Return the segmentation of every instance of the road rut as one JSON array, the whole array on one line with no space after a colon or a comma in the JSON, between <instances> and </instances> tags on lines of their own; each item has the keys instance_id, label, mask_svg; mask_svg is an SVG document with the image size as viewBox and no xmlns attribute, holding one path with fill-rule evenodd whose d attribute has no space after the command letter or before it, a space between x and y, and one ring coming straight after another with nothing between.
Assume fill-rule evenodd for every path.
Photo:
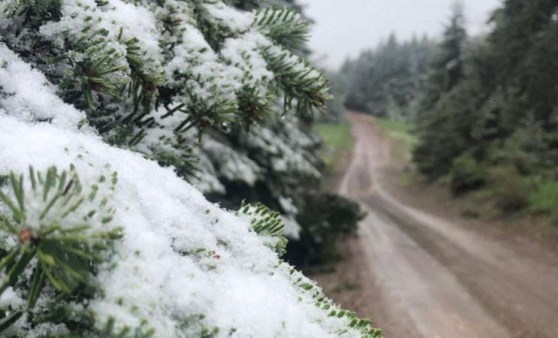
<instances>
[{"instance_id":1,"label":"road rut","mask_svg":"<svg viewBox=\"0 0 558 338\"><path fill-rule=\"evenodd\" d=\"M374 323L384 329L386 338L413 337L438 338L472 338L476 337L499 338L558 337L558 266L555 261L521 254L510 244L490 238L461 224L407 205L396 198L383 186L380 173L390 162L389 143L373 120L367 116L351 113L349 117L356 142L353 158L340 184L339 192L359 201L368 213L359 230L358 252L364 256L367 281L363 291L363 297L369 296L376 303L372 306Z\"/></svg>"}]
</instances>

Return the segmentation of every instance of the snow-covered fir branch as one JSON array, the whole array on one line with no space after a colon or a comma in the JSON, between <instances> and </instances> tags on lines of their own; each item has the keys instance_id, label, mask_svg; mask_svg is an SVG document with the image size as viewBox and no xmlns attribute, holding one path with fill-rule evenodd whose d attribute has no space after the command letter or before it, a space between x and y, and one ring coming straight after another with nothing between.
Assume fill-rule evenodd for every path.
<instances>
[{"instance_id":1,"label":"snow-covered fir branch","mask_svg":"<svg viewBox=\"0 0 558 338\"><path fill-rule=\"evenodd\" d=\"M317 286L280 259L278 253L284 249L283 224L292 221L260 206L247 207L235 214L207 201L200 191L182 178L194 175L207 190L219 190L221 177L236 171L240 177L227 176L251 184L262 178L262 161L269 161L274 173L296 172L319 177L314 161L293 151L291 140L265 121L284 112L278 101L303 110L322 107L328 95L326 79L281 41L291 35L301 37L299 18L288 14L297 27L289 31L267 26L252 11L240 10L218 0L161 1L119 0L9 0L0 2L0 175L11 175L9 180L1 179L0 229L0 334L19 337L60 336L125 337L277 337L380 336L368 323L337 307L321 293ZM232 150L231 137L224 143L222 132L239 127L251 129L233 139L250 149L276 153L259 161ZM275 196L285 213L293 215L297 212L286 191ZM297 122L290 117L278 122L286 129ZM200 134L209 134L198 143Z\"/></svg>"}]
</instances>

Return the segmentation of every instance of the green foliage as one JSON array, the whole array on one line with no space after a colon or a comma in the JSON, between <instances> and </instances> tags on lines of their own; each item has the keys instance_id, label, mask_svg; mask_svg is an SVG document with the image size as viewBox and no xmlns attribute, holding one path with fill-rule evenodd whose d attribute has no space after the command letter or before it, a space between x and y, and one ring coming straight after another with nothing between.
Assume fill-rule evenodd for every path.
<instances>
[{"instance_id":1,"label":"green foliage","mask_svg":"<svg viewBox=\"0 0 558 338\"><path fill-rule=\"evenodd\" d=\"M464 26L465 21L461 5L455 3L449 25L445 29L443 38L439 45L431 66L430 74L425 86L418 116L418 127L419 143L415 150L413 155L419 171L433 181L451 172L453 161L466 151L467 144L475 142L471 138L471 127L476 121L478 107L474 106L468 100L476 95L475 85L468 86L461 84L465 78L466 69L464 64L465 54L464 50L467 36Z\"/></svg>"},{"instance_id":2,"label":"green foliage","mask_svg":"<svg viewBox=\"0 0 558 338\"><path fill-rule=\"evenodd\" d=\"M339 254L336 248L337 239L345 235L350 235L356 233L359 221L365 216L357 203L335 194L325 194L307 193L304 200L305 206L297 219L302 228L299 240L289 242L287 253L287 260L296 266L301 267L325 266L339 259Z\"/></svg>"},{"instance_id":3,"label":"green foliage","mask_svg":"<svg viewBox=\"0 0 558 338\"><path fill-rule=\"evenodd\" d=\"M541 126L530 118L521 124L516 131L505 139L500 147L494 147L488 155L487 160L493 163L503 162L513 164L519 171L522 175L536 175L541 174L548 169L552 169L554 161L553 151L547 143L545 133L540 127Z\"/></svg>"},{"instance_id":4,"label":"green foliage","mask_svg":"<svg viewBox=\"0 0 558 338\"><path fill-rule=\"evenodd\" d=\"M192 154L191 148L184 144L180 145L173 145L174 148L181 147L178 152L174 151L168 151L163 148L153 148L149 154L145 154L147 158L156 158L159 164L164 167L168 167L170 166L174 167L177 174L182 177L187 178L185 177L195 176L198 171L197 167L196 167L198 159Z\"/></svg>"},{"instance_id":5,"label":"green foliage","mask_svg":"<svg viewBox=\"0 0 558 338\"><path fill-rule=\"evenodd\" d=\"M558 182L551 180L545 179L537 184L534 190L532 190L529 196L529 202L531 210L542 213L547 213L558 219Z\"/></svg>"},{"instance_id":6,"label":"green foliage","mask_svg":"<svg viewBox=\"0 0 558 338\"><path fill-rule=\"evenodd\" d=\"M342 67L339 73L333 76L334 86L344 98L345 105L348 109L370 113L376 116L387 117L391 119L408 121L413 120L417 113L417 108L428 72L434 48L433 43L427 37L400 43L393 34L388 40L372 51L365 51L357 59L347 61Z\"/></svg>"},{"instance_id":7,"label":"green foliage","mask_svg":"<svg viewBox=\"0 0 558 338\"><path fill-rule=\"evenodd\" d=\"M348 156L354 145L354 138L351 132L350 125L346 122L341 123L320 123L315 125L314 128L324 142L324 146L320 152L323 159L328 170L336 171L341 168L344 156Z\"/></svg>"},{"instance_id":8,"label":"green foliage","mask_svg":"<svg viewBox=\"0 0 558 338\"><path fill-rule=\"evenodd\" d=\"M452 14L449 25L446 28L431 67L431 73L426 88L426 94L421 105L421 110L427 110L432 108L440 97L439 93L449 92L465 77L464 60L464 50L467 39L467 33L465 27L464 9L460 2L454 2L452 6Z\"/></svg>"},{"instance_id":9,"label":"green foliage","mask_svg":"<svg viewBox=\"0 0 558 338\"><path fill-rule=\"evenodd\" d=\"M258 234L264 237L271 238L272 242L268 244L281 256L285 254L287 244L288 240L284 236L284 225L280 214L271 210L260 202L253 206L244 202L237 214L250 218L250 223L253 230Z\"/></svg>"},{"instance_id":10,"label":"green foliage","mask_svg":"<svg viewBox=\"0 0 558 338\"><path fill-rule=\"evenodd\" d=\"M120 87L129 83L125 74L130 70L128 64L124 61L125 57L122 53L109 46L111 41L107 38L109 33L106 29L100 29L94 30L92 26L88 26L76 35L69 35L68 40L70 44L67 48L74 50L83 56L78 59L68 56L71 69L67 71L63 80L59 85L60 90L64 91L67 99L70 99L70 96L82 94L87 104L91 110L95 110L97 105L94 96L94 92L98 92L109 96L118 97L120 94Z\"/></svg>"},{"instance_id":11,"label":"green foliage","mask_svg":"<svg viewBox=\"0 0 558 338\"><path fill-rule=\"evenodd\" d=\"M62 0L11 0L9 4L6 6L5 11L9 16L21 16L25 18L25 20L29 22L33 25L39 25L46 21L59 19L61 15L61 8Z\"/></svg>"},{"instance_id":12,"label":"green foliage","mask_svg":"<svg viewBox=\"0 0 558 338\"><path fill-rule=\"evenodd\" d=\"M242 117L242 124L248 129L253 123L262 124L273 115L272 105L273 99L268 95L263 95L258 88L245 86L241 90L237 92L238 104Z\"/></svg>"},{"instance_id":13,"label":"green foliage","mask_svg":"<svg viewBox=\"0 0 558 338\"><path fill-rule=\"evenodd\" d=\"M489 181L498 204L501 209L507 212L514 212L519 211L525 208L529 205L529 197L532 187L532 183L528 178L521 175L517 169L517 168L509 166L500 166L498 167L494 167L489 170Z\"/></svg>"},{"instance_id":14,"label":"green foliage","mask_svg":"<svg viewBox=\"0 0 558 338\"><path fill-rule=\"evenodd\" d=\"M290 8L268 8L256 12L253 25L262 29L272 40L281 45L292 50L301 50L308 39L309 24L300 14L296 9Z\"/></svg>"},{"instance_id":15,"label":"green foliage","mask_svg":"<svg viewBox=\"0 0 558 338\"><path fill-rule=\"evenodd\" d=\"M103 16L107 1L98 1L94 4L78 3L79 11L61 16L62 1L48 1L14 0L7 10L11 19L1 30L11 37L5 41L9 47L42 70L50 81L55 84L64 100L87 113L87 123L95 128L111 143L144 150L157 148L154 144L145 145L149 133L167 134L164 150L157 150L150 154L152 159L165 163L184 164L184 168L176 168L183 172L189 171L195 162L187 163L190 154L180 154L184 139L216 129L226 132L236 125L248 127L255 123L262 123L275 113L281 113L274 104L280 98L284 98L283 114L295 107L299 115L306 116L312 108L323 110L329 96L328 81L301 56L291 51L301 52L309 25L291 1L287 1L288 8L264 9L257 10L252 27L240 28L213 14L210 7L223 5L219 0L193 0L185 2L156 2L150 10L154 12L162 35L159 51L147 50L141 37ZM242 39L252 29L270 39L239 53L246 65L219 54L228 39ZM265 58L274 76L254 79L255 70L250 68L253 56ZM210 46L192 45L184 33L187 26L198 30ZM249 1L230 1L238 8L253 10L265 4ZM173 71L163 71L171 62L184 64ZM30 50L17 41L34 41ZM209 57L215 65L204 72ZM46 35L41 33L41 28L51 24ZM236 67L234 74L226 73L230 67ZM190 51L177 56L177 51L182 49Z\"/></svg>"},{"instance_id":16,"label":"green foliage","mask_svg":"<svg viewBox=\"0 0 558 338\"><path fill-rule=\"evenodd\" d=\"M239 9L246 10L251 10L259 8L262 1L256 0L226 0L225 2Z\"/></svg>"},{"instance_id":17,"label":"green foliage","mask_svg":"<svg viewBox=\"0 0 558 338\"><path fill-rule=\"evenodd\" d=\"M242 147L249 131L238 132L254 123L263 124L276 110L275 101L284 97L284 113L294 108L305 117L313 108L324 109L329 93L327 80L302 57L308 26L292 0L273 1L290 5L291 9L271 9L259 11L252 27L239 28L212 12L210 6L222 4L215 0L163 1L124 1L141 7L155 19L153 36L159 43L160 49L144 41L145 34L138 34L114 17L109 1L97 0L64 7L68 2L52 0L47 1L15 0L0 28L3 43L27 64L45 75L49 86L56 88L65 102L85 112L87 118L80 127L87 123L111 144L134 150L167 166L174 166L183 177L193 172L192 147L195 142L194 134L211 133ZM5 240L0 248L0 272L3 276L0 294L13 290L28 297L28 304L20 307L0 307L0 332L7 332L22 317L31 330L40 325L66 325L70 337L150 337L156 334L144 321L134 328L121 326L112 319L100 328L97 315L87 309L89 299L102 293L95 280L100 265L110 261L111 248L121 236L120 229L111 226L113 210L109 205L110 197L103 195L107 180L103 175L95 185L83 186L73 168L62 172L52 168L37 174L32 168L27 178L10 174L10 188L0 193L7 214L0 217L0 236ZM308 152L300 162L310 168L294 169L290 172L272 171L263 189L265 196L275 202L318 181L319 173L314 168L315 159ZM238 215L250 217L252 230L264 238L265 243L282 255L286 246L281 215L260 204L253 206L243 205ZM331 199L326 220L335 223L335 234L354 231L357 217L349 201ZM265 145L287 153L291 150L285 125L279 122L258 135ZM378 337L380 333L355 315L332 306L331 316L351 319L350 327L359 329L366 337ZM233 50L233 58L221 52L229 41L248 39L249 33L263 33L269 40L258 36L246 50ZM236 7L247 10L260 7L264 3L247 0L230 0ZM199 331L201 337L212 337L221 334L217 328L203 326ZM317 292L315 286L301 278L299 286L306 292ZM257 154L258 160L270 162L268 154L273 150ZM183 325L202 320L202 316L184 319ZM267 74L257 81L254 74L265 69ZM297 209L286 201L284 209ZM320 295L318 301L325 305L328 301ZM305 133L293 123L294 132ZM279 134L284 138L273 143Z\"/></svg>"},{"instance_id":18,"label":"green foliage","mask_svg":"<svg viewBox=\"0 0 558 338\"><path fill-rule=\"evenodd\" d=\"M351 132L350 125L346 123L320 123L315 125L314 127L323 140L326 146L335 149L342 149L347 150L352 148L354 144L354 139Z\"/></svg>"},{"instance_id":19,"label":"green foliage","mask_svg":"<svg viewBox=\"0 0 558 338\"><path fill-rule=\"evenodd\" d=\"M96 265L109 259L107 254L115 241L121 237L120 230L111 225L113 210L107 205L108 201L105 196L100 196L98 183L86 189L80 182L78 176L72 167L69 171L58 172L54 166L43 172L35 172L31 166L27 179L22 175L10 174L10 190L0 190L0 198L10 213L0 216L0 233L12 241L4 240L0 256L0 271L4 275L0 290L0 295L10 287L18 289L26 293L27 301L27 309L2 309L4 316L0 325L3 331L7 329L26 311L32 313L35 306L47 286L55 290L62 297L83 298L95 291L95 284L92 277L96 270ZM96 205L95 209L83 210L86 205ZM98 223L103 225L104 229L96 229ZM51 321L62 319L53 315ZM37 312L37 320L41 320L42 315ZM99 184L103 184L105 180L101 178Z\"/></svg>"},{"instance_id":20,"label":"green foliage","mask_svg":"<svg viewBox=\"0 0 558 338\"><path fill-rule=\"evenodd\" d=\"M357 314L351 311L341 309L330 300L324 296L320 288L312 281L307 278L294 268L290 270L291 277L301 289L303 292L310 293L315 301L317 306L321 309L328 312L328 317L347 318L350 323L348 327L359 330L362 338L382 338L382 331L373 327L371 322L368 320L358 318ZM341 336L349 330L344 330L336 333Z\"/></svg>"},{"instance_id":21,"label":"green foliage","mask_svg":"<svg viewBox=\"0 0 558 338\"><path fill-rule=\"evenodd\" d=\"M225 39L233 37L235 32L233 32L226 22L220 19L213 17L205 6L206 2L208 4L218 3L218 1L212 0L190 0L189 2L193 7L192 13L194 16L198 27L213 50L220 50Z\"/></svg>"},{"instance_id":22,"label":"green foliage","mask_svg":"<svg viewBox=\"0 0 558 338\"><path fill-rule=\"evenodd\" d=\"M129 65L131 72L131 80L128 86L128 96L133 98L134 106L134 113L137 113L140 107L143 108L143 113L148 114L154 102L153 100L158 94L158 88L165 84L166 78L163 69L153 60L145 61L141 47L137 38L133 38L123 41L123 30L122 28L118 39L126 46L126 59ZM153 69L149 68L150 64Z\"/></svg>"},{"instance_id":23,"label":"green foliage","mask_svg":"<svg viewBox=\"0 0 558 338\"><path fill-rule=\"evenodd\" d=\"M481 187L486 183L486 173L483 167L469 154L464 154L456 159L453 163L452 168L450 186L452 191L456 196Z\"/></svg>"},{"instance_id":24,"label":"green foliage","mask_svg":"<svg viewBox=\"0 0 558 338\"><path fill-rule=\"evenodd\" d=\"M525 208L530 202L538 206L533 210L541 210L543 196L552 192L539 187L532 192L531 182L544 181L552 188L553 179L549 179L546 173L558 164L558 140L556 136L558 100L554 92L558 80L553 75L558 69L558 50L552 38L558 31L558 25L553 15L558 8L558 2L539 0L533 1L511 0L503 3L492 17L492 30L487 38L467 39L463 26L463 15L461 10L457 7L447 28L431 70L431 76L426 87L417 125L420 142L414 153L414 158L419 170L431 180L450 175L454 193L480 188L486 184L488 189L494 191L500 206L509 211Z\"/></svg>"},{"instance_id":25,"label":"green foliage","mask_svg":"<svg viewBox=\"0 0 558 338\"><path fill-rule=\"evenodd\" d=\"M277 86L284 95L284 106L286 111L295 108L299 112L308 112L315 108L319 110L324 110L326 106L326 101L330 99L328 80L320 73L311 67L307 61L296 56L286 49L282 49L270 46L266 48L263 52L264 57L268 63L269 67L276 75Z\"/></svg>"}]
</instances>

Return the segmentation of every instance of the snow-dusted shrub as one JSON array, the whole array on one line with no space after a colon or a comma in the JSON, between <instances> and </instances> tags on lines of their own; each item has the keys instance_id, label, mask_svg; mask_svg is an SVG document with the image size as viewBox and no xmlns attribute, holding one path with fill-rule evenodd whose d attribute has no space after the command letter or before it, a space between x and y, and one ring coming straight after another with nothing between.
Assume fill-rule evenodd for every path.
<instances>
[{"instance_id":1,"label":"snow-dusted shrub","mask_svg":"<svg viewBox=\"0 0 558 338\"><path fill-rule=\"evenodd\" d=\"M6 0L0 2L0 169L1 181L0 210L0 332L1 336L112 337L281 337L379 336L369 323L339 308L322 295L318 287L280 259L277 252L284 249L281 218L262 206L246 206L234 214L208 202L198 190L180 177L191 170L193 156L205 149L194 145L201 133L211 128L228 129L235 125L253 125L274 114L277 99L282 99L287 108L322 107L327 96L327 84L322 75L286 48L295 46L305 26L290 9L263 10L259 12L239 11L218 0ZM221 153L224 165L238 165L238 158L224 149L213 149ZM243 179L249 181L260 173L246 160ZM279 161L277 167L297 166L303 162L285 162ZM292 25L293 29L281 29L281 22ZM218 187L219 182L205 180L208 185Z\"/></svg>"}]
</instances>

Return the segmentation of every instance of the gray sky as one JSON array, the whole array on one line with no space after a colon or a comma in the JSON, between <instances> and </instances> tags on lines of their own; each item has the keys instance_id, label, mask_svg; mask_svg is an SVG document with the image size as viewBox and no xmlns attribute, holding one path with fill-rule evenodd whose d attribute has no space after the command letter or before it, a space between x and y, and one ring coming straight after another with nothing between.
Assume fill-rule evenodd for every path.
<instances>
[{"instance_id":1,"label":"gray sky","mask_svg":"<svg viewBox=\"0 0 558 338\"><path fill-rule=\"evenodd\" d=\"M390 33L395 32L400 40L425 33L432 37L440 36L444 25L449 19L451 0L301 0L300 3L306 5L306 14L316 21L309 46L316 52L315 58L319 59L321 64L331 69L340 66L347 56L357 56L361 50L374 47L380 42L388 37ZM501 0L464 0L470 35L485 32L487 28L485 23L488 18L490 12L498 6Z\"/></svg>"}]
</instances>

